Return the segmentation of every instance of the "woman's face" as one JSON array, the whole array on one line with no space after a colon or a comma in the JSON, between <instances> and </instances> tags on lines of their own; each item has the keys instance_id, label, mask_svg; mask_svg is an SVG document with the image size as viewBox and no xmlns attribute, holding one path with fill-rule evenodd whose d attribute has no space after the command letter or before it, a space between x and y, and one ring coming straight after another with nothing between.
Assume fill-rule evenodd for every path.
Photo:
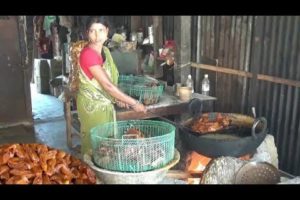
<instances>
[{"instance_id":1,"label":"woman's face","mask_svg":"<svg viewBox=\"0 0 300 200\"><path fill-rule=\"evenodd\" d=\"M88 31L88 37L90 42L95 43L99 43L103 44L107 39L108 33L108 28L102 24L100 23L93 23Z\"/></svg>"}]
</instances>

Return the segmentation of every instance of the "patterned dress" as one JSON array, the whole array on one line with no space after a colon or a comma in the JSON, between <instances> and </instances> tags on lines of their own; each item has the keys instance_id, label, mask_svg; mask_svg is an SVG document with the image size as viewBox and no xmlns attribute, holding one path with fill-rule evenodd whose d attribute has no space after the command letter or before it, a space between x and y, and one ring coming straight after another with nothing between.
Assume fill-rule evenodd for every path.
<instances>
[{"instance_id":1,"label":"patterned dress","mask_svg":"<svg viewBox=\"0 0 300 200\"><path fill-rule=\"evenodd\" d=\"M102 123L111 122L116 120L116 112L114 107L115 99L109 94L105 91L95 78L89 79L80 67L79 69L79 88L76 101L79 119L81 126L81 154L91 154L91 145L90 132L92 128ZM106 72L108 76L113 84L117 85L119 73L110 53L109 49L107 47L103 47L104 52L106 57L105 63L103 64L103 68Z\"/></svg>"}]
</instances>

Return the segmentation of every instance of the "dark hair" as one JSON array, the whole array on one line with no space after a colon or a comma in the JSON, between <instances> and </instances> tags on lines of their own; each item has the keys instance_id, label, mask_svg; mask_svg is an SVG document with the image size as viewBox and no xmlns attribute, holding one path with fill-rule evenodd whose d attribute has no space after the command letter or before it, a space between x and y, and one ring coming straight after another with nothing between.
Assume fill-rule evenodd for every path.
<instances>
[{"instance_id":1,"label":"dark hair","mask_svg":"<svg viewBox=\"0 0 300 200\"><path fill-rule=\"evenodd\" d=\"M102 24L108 28L109 28L109 23L107 17L103 16L91 16L87 18L86 23L86 30L89 30L92 24L96 23L100 23Z\"/></svg>"}]
</instances>

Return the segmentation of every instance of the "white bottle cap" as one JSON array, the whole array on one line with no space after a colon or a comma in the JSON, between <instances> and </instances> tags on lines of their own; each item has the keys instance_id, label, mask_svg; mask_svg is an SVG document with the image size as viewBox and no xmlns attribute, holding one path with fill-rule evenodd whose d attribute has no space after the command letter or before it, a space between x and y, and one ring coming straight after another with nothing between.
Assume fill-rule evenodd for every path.
<instances>
[{"instance_id":1,"label":"white bottle cap","mask_svg":"<svg viewBox=\"0 0 300 200\"><path fill-rule=\"evenodd\" d=\"M189 74L188 77L190 79L193 77Z\"/></svg>"},{"instance_id":2,"label":"white bottle cap","mask_svg":"<svg viewBox=\"0 0 300 200\"><path fill-rule=\"evenodd\" d=\"M208 78L208 74L204 74L206 75L203 77Z\"/></svg>"}]
</instances>

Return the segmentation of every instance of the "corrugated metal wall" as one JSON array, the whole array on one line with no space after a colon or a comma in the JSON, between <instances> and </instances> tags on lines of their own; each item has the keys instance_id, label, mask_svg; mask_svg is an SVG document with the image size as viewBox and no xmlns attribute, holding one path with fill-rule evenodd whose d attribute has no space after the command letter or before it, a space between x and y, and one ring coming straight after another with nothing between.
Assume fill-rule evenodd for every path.
<instances>
[{"instance_id":1,"label":"corrugated metal wall","mask_svg":"<svg viewBox=\"0 0 300 200\"><path fill-rule=\"evenodd\" d=\"M235 69L249 71L249 58L251 43L253 17L243 16L192 16L192 62L199 62L207 64L214 63L219 66ZM218 97L219 101L216 102L216 110L221 110L224 112L239 112L243 113L247 112L247 89L249 84L247 78L239 77L235 75L214 72L206 70L195 70L195 68L193 73L196 80L196 84L195 87L197 92L201 92L201 81L203 78L205 73L209 74L209 78L211 81L211 95ZM201 37L201 41L197 39Z\"/></svg>"},{"instance_id":2,"label":"corrugated metal wall","mask_svg":"<svg viewBox=\"0 0 300 200\"><path fill-rule=\"evenodd\" d=\"M300 81L300 43L299 30L300 16L261 16L257 17L249 16L192 16L192 29L191 33L192 41L192 54L191 60L198 63L201 57L201 63L211 60L216 62L218 66L247 71L257 74L269 75L281 78ZM228 74L214 72L206 70L193 69L192 73L195 78L195 87L196 91L200 92L201 81L205 73L209 74L212 85L212 95L217 97L216 110L226 112L236 112L250 114L251 106L255 106L257 110L257 115L266 117L269 123L270 133L274 135L278 149L279 157L279 164L281 169L296 175L300 175L300 136L299 87L289 86L281 84L258 80L256 78L250 79Z\"/></svg>"},{"instance_id":3,"label":"corrugated metal wall","mask_svg":"<svg viewBox=\"0 0 300 200\"><path fill-rule=\"evenodd\" d=\"M258 68L258 73L287 79L300 81L300 16L275 16L269 17L265 16L255 18L255 38L253 42L253 53L256 52L258 56L251 58L251 65ZM280 167L284 170L294 174L300 175L300 107L299 88L282 84L272 83L264 81L258 81L257 88L257 96L256 101L257 112L259 115L266 116L270 125L270 130L274 135L279 154Z\"/></svg>"}]
</instances>

